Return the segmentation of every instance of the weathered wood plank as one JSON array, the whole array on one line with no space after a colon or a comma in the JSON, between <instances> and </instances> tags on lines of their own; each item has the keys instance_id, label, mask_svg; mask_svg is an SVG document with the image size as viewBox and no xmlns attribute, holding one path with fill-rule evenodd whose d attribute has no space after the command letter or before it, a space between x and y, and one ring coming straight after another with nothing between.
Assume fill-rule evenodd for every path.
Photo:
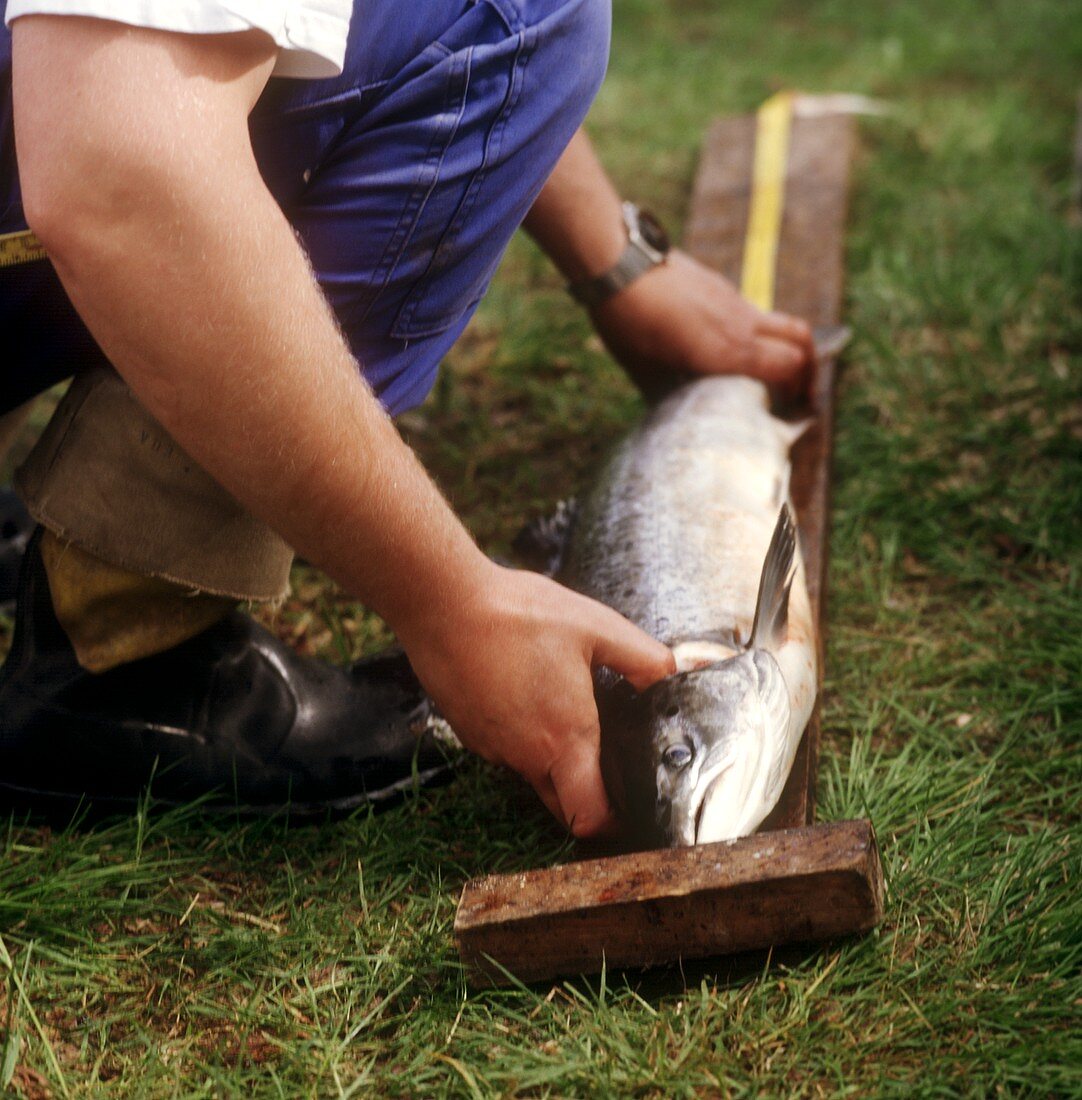
<instances>
[{"instance_id":1,"label":"weathered wood plank","mask_svg":"<svg viewBox=\"0 0 1082 1100\"><path fill-rule=\"evenodd\" d=\"M855 144L855 124L850 116L828 115L808 118L795 117L792 124L775 293L776 307L802 316L814 326L837 324L840 315L844 277L844 230L852 156ZM755 116L719 119L707 131L696 177L683 244L688 251L738 283L741 270L751 188L751 176L755 136Z\"/></svg>"},{"instance_id":2,"label":"weathered wood plank","mask_svg":"<svg viewBox=\"0 0 1082 1100\"><path fill-rule=\"evenodd\" d=\"M602 968L644 967L796 943L836 938L870 930L881 920L883 897L882 872L874 833L868 821L848 821L787 830L694 847L637 853L470 881L463 891L454 926L459 953L475 980L504 985L506 970L522 981L547 979L559 975L597 972Z\"/></svg>"},{"instance_id":3,"label":"weathered wood plank","mask_svg":"<svg viewBox=\"0 0 1082 1100\"><path fill-rule=\"evenodd\" d=\"M793 119L776 277L776 307L801 316L817 327L837 324L841 314L844 273L844 232L855 131L852 119L843 115ZM734 279L739 279L748 214L755 135L755 116L719 120L708 131L694 189L685 242L689 252ZM811 606L816 619L821 669L823 664L823 617L826 590L834 399L834 362L820 362L808 404L799 416L814 415L814 425L794 449L792 491L800 525ZM818 702L799 747L784 793L762 829L788 828L814 821L820 733L820 706Z\"/></svg>"}]
</instances>

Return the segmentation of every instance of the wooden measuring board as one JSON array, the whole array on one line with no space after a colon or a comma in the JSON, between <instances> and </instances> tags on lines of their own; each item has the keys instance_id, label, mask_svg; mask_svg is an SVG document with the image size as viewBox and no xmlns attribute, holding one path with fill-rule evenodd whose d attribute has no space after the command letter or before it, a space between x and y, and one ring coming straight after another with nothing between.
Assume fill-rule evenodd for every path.
<instances>
[{"instance_id":1,"label":"wooden measuring board","mask_svg":"<svg viewBox=\"0 0 1082 1100\"><path fill-rule=\"evenodd\" d=\"M778 245L774 300L776 308L803 317L814 327L834 326L840 321L844 274L844 228L848 204L850 167L855 144L855 126L851 117L838 115L803 118L798 115L792 119L783 211ZM690 253L735 280L740 279L752 186L751 173L756 131L755 116L719 120L708 131L694 189L685 242ZM825 606L833 426L835 364L829 359L819 364L808 411L815 421L794 450L791 489L797 513L811 606L817 625L820 671L824 659L823 612ZM818 701L778 805L764 824L762 830L811 824L814 819L820 731L820 709Z\"/></svg>"},{"instance_id":2,"label":"wooden measuring board","mask_svg":"<svg viewBox=\"0 0 1082 1100\"><path fill-rule=\"evenodd\" d=\"M755 836L715 844L612 856L511 875L491 876L466 883L455 920L455 941L473 982L503 984L513 977L527 982L615 967L641 967L866 932L881 919L883 896L882 876L872 824L860 821L813 826L820 725L817 703L779 804ZM773 290L776 308L804 316L815 328L837 324L840 317L844 268L844 231L855 127L845 116L799 117L791 120ZM720 120L707 132L685 237L688 251L738 281L743 263L756 143L756 116ZM794 450L792 493L798 516L810 598L817 624L822 668L822 616L825 595L835 363L820 362L808 406L799 416L813 415L816 421Z\"/></svg>"}]
</instances>

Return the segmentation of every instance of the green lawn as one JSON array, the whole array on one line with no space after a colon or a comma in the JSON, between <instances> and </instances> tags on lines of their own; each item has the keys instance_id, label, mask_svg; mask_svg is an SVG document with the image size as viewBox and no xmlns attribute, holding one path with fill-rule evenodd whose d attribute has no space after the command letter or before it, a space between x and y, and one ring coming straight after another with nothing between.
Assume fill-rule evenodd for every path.
<instances>
[{"instance_id":1,"label":"green lawn","mask_svg":"<svg viewBox=\"0 0 1082 1100\"><path fill-rule=\"evenodd\" d=\"M845 945L643 976L619 974L501 992L468 992L450 939L454 905L467 876L539 865L566 855L564 840L514 780L471 762L455 784L385 815L312 828L206 821L197 809L63 831L5 819L0 894L0 1080L26 1096L900 1096L1082 1096L1082 916L1079 824L1082 792L1082 237L1068 215L1076 96L1082 83L1082 4L1075 0L910 0L903 4L617 0L611 70L590 126L621 188L681 224L703 130L714 115L750 110L777 86L869 93L897 105L896 119L863 121L849 236L847 320L855 330L839 395L820 817L870 816L878 829L888 882L887 916L877 934ZM520 240L429 405L406 419L409 435L487 548L501 551L524 517L575 491L640 407L532 245ZM311 571L298 569L295 597L274 621L284 636L336 660L385 643L386 633Z\"/></svg>"}]
</instances>

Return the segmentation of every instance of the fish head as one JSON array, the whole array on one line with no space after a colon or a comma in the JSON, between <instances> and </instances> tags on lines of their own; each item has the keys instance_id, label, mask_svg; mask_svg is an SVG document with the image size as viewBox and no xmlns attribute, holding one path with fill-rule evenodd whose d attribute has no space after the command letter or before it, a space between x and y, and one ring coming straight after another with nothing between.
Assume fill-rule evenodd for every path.
<instances>
[{"instance_id":1,"label":"fish head","mask_svg":"<svg viewBox=\"0 0 1082 1100\"><path fill-rule=\"evenodd\" d=\"M766 650L754 649L712 665L669 678L643 694L650 709L650 739L655 797L652 809L657 833L664 845L679 846L733 838L750 833L760 824L776 801L785 777L777 762L785 758L790 712L789 696L777 661Z\"/></svg>"}]
</instances>

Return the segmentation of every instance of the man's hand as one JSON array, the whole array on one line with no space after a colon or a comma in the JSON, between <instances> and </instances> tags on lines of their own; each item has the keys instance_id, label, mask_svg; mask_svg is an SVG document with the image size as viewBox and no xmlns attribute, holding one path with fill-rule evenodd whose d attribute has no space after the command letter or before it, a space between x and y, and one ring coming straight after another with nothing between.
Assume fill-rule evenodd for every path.
<instances>
[{"instance_id":1,"label":"man's hand","mask_svg":"<svg viewBox=\"0 0 1082 1100\"><path fill-rule=\"evenodd\" d=\"M671 651L608 608L536 574L488 565L450 622L423 616L417 623L399 627L399 635L420 678L466 746L489 761L511 767L526 778L555 817L580 838L611 832L615 825L601 777L599 759L599 727L591 671L602 664L619 673L641 690L676 670Z\"/></svg>"},{"instance_id":2,"label":"man's hand","mask_svg":"<svg viewBox=\"0 0 1082 1100\"><path fill-rule=\"evenodd\" d=\"M781 313L765 313L748 302L726 278L676 249L666 263L649 271L592 311L595 326L610 351L642 389L651 397L692 376L712 374L743 374L764 380L782 400L796 398L806 389L814 356L810 328L805 322ZM524 224L570 282L601 275L614 266L627 243L619 196L603 169L582 130L571 141Z\"/></svg>"},{"instance_id":3,"label":"man's hand","mask_svg":"<svg viewBox=\"0 0 1082 1100\"><path fill-rule=\"evenodd\" d=\"M811 330L806 322L780 312L764 312L746 300L729 280L679 250L672 250L665 264L652 269L591 312L596 329L610 351L645 393L652 396L690 377L714 374L741 374L762 380L781 400L793 400L805 393L814 356Z\"/></svg>"}]
</instances>

